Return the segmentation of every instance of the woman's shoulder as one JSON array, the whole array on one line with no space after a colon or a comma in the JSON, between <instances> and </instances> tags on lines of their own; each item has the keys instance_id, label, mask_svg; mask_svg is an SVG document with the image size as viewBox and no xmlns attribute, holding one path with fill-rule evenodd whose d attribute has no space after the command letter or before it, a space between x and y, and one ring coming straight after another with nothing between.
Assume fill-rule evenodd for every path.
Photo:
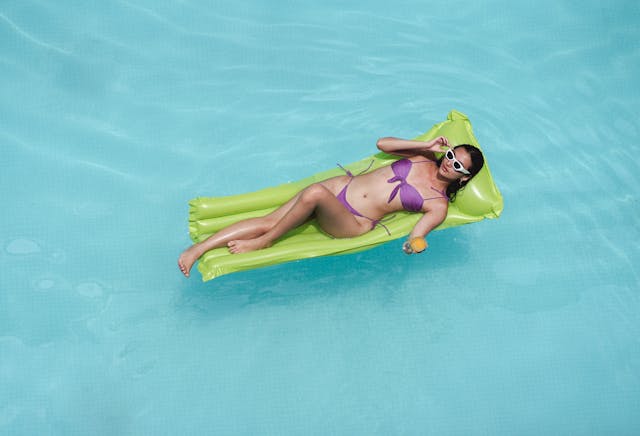
<instances>
[{"instance_id":1,"label":"woman's shoulder","mask_svg":"<svg viewBox=\"0 0 640 436\"><path fill-rule=\"evenodd\" d=\"M419 154L417 154L406 158L404 158L409 160L413 163L422 163L420 162L429 163L435 163L436 161L430 156Z\"/></svg>"},{"instance_id":2,"label":"woman's shoulder","mask_svg":"<svg viewBox=\"0 0 640 436\"><path fill-rule=\"evenodd\" d=\"M424 213L428 213L434 216L439 217L445 218L447 214L448 210L449 203L446 197L432 197L424 200L430 200L428 201L424 201L422 211Z\"/></svg>"}]
</instances>

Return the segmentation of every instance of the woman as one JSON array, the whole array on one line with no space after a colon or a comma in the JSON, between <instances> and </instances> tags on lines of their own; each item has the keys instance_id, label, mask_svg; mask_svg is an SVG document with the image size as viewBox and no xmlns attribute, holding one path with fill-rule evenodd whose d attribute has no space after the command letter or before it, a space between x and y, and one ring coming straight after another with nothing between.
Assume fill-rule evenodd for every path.
<instances>
[{"instance_id":1,"label":"woman","mask_svg":"<svg viewBox=\"0 0 640 436\"><path fill-rule=\"evenodd\" d=\"M366 174L354 175L347 171L345 175L331 178L307 187L282 206L266 216L244 220L224 228L200 243L195 244L183 252L178 259L178 265L187 278L195 261L211 249L227 246L231 253L241 253L266 248L285 233L314 217L323 231L336 238L346 238L358 236L376 227L384 216L395 211L405 210L424 214L414 227L408 239L425 236L446 218L448 202L453 200L457 191L466 185L471 178L480 171L484 162L482 154L478 148L464 144L451 149L448 139L442 136L426 142L389 137L378 139L377 146L382 152L404 157L389 166L380 168ZM447 151L442 158L437 159L434 152L442 152L444 147Z\"/></svg>"}]
</instances>

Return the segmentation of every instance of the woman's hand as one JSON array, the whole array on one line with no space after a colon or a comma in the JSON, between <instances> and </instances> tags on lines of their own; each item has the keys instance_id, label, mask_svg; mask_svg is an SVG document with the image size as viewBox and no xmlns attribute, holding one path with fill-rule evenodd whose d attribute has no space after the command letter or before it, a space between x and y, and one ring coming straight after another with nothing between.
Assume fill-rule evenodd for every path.
<instances>
[{"instance_id":1,"label":"woman's hand","mask_svg":"<svg viewBox=\"0 0 640 436\"><path fill-rule=\"evenodd\" d=\"M444 147L449 148L451 147L449 141L446 137L442 136L440 136L428 142L427 150L435 153L439 153L443 152L442 148Z\"/></svg>"}]
</instances>

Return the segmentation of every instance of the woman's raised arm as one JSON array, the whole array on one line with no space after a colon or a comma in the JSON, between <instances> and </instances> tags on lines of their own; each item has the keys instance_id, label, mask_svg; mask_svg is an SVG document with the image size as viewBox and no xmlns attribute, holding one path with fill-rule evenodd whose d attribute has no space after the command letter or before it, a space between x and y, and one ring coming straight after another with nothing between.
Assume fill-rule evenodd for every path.
<instances>
[{"instance_id":1,"label":"woman's raised arm","mask_svg":"<svg viewBox=\"0 0 640 436\"><path fill-rule=\"evenodd\" d=\"M405 157L408 156L421 155L429 159L438 160L433 152L442 152L441 147L449 147L449 143L447 137L441 136L429 141L425 141L409 140L392 137L386 137L380 138L377 142L377 148L386 153Z\"/></svg>"}]
</instances>

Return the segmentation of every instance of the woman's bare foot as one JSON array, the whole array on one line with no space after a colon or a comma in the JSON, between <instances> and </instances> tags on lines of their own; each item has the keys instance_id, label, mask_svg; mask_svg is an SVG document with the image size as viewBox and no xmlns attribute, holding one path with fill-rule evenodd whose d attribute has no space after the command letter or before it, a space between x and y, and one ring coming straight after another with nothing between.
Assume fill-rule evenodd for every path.
<instances>
[{"instance_id":1,"label":"woman's bare foot","mask_svg":"<svg viewBox=\"0 0 640 436\"><path fill-rule=\"evenodd\" d=\"M187 277L189 277L191 268L199 256L194 245L183 252L180 256L178 260L178 264L183 274Z\"/></svg>"},{"instance_id":2,"label":"woman's bare foot","mask_svg":"<svg viewBox=\"0 0 640 436\"><path fill-rule=\"evenodd\" d=\"M269 243L262 238L253 238L255 239L241 240L237 240L229 241L227 245L230 253L235 254L248 252L257 250L269 247L271 243Z\"/></svg>"}]
</instances>

